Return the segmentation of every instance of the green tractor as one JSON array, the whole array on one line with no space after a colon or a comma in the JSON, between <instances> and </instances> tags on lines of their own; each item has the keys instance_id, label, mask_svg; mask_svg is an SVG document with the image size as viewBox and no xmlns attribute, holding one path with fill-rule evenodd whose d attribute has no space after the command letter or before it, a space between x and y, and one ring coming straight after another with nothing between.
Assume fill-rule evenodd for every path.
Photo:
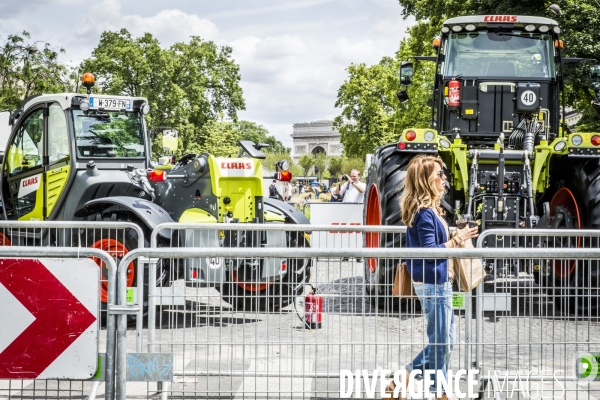
<instances>
[{"instance_id":1,"label":"green tractor","mask_svg":"<svg viewBox=\"0 0 600 400\"><path fill-rule=\"evenodd\" d=\"M432 123L429 129L405 128L397 142L376 148L368 172L364 219L366 225L401 225L399 199L402 194L407 164L418 154L438 154L445 164L448 186L443 204L453 224L456 213L468 220L477 220L482 231L494 228L517 229L600 229L600 133L569 133L564 128L565 106L560 104L564 79L564 65L588 60L563 57L560 29L555 21L546 18L527 16L482 15L452 18L444 22L439 37L433 41L438 55L413 57L421 62L435 63L432 99ZM558 308L576 308L581 312L595 312L598 308L600 269L597 263L580 261L528 263L511 260L487 260L487 269L491 279L523 279L523 271L533 286L542 285ZM381 306L392 306L391 289L397 260L373 260L365 262L366 288L374 302ZM512 246L521 247L566 245L581 246L583 241L559 236L554 242L527 238L516 239ZM365 240L366 247L400 247L402 238L389 234L367 234ZM400 84L409 87L413 79L413 62L403 61L400 67ZM488 247L506 247L501 237L490 236L483 245ZM408 101L408 90L400 90L397 95L400 102ZM592 73L592 87L597 93L599 74ZM591 71L600 72L597 65Z\"/></svg>"},{"instance_id":2,"label":"green tractor","mask_svg":"<svg viewBox=\"0 0 600 400\"><path fill-rule=\"evenodd\" d=\"M263 196L263 172L260 160L266 157L261 149L268 146L247 141L240 141L242 150L238 158L220 158L207 154L187 154L167 171L155 168L151 161L151 148L143 116L150 111L145 98L90 94L94 79L86 73L84 83L88 89L87 95L77 93L40 95L25 99L19 108L10 114L11 131L2 163L2 217L7 220L32 221L129 221L140 226L147 241L156 225L167 222L204 223L258 223L309 224L307 218L290 205ZM164 259L151 267L157 270L156 286L169 286L175 279L184 279L189 286L212 286L221 291L224 299L237 309L277 310L291 303L301 292L310 275L310 259L273 259L266 260L224 260L218 265L208 265L202 260L169 261ZM159 231L158 246L304 247L309 245L307 234L300 232L270 232L232 231L223 227L221 236L216 228L213 235L201 241L194 231ZM62 234L44 242L68 246L79 243L107 251L118 259L138 246L137 233L132 230L121 231L104 229L86 233L86 237L65 238ZM2 245L32 245L38 240L23 230L14 230L0 238ZM107 299L106 267L100 264L102 272L101 301L105 308ZM136 286L137 265L133 262L127 273L128 286ZM146 286L150 266L144 272ZM42 236L54 234L48 230Z\"/></svg>"}]
</instances>

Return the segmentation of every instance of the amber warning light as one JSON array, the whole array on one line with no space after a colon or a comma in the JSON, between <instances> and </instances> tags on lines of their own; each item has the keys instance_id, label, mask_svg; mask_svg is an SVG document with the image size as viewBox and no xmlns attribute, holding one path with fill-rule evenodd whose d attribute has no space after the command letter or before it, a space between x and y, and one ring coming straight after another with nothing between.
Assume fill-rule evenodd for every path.
<instances>
[{"instance_id":1,"label":"amber warning light","mask_svg":"<svg viewBox=\"0 0 600 400\"><path fill-rule=\"evenodd\" d=\"M280 181L287 182L291 181L292 177L292 173L289 171L280 171L276 173L276 179Z\"/></svg>"}]
</instances>

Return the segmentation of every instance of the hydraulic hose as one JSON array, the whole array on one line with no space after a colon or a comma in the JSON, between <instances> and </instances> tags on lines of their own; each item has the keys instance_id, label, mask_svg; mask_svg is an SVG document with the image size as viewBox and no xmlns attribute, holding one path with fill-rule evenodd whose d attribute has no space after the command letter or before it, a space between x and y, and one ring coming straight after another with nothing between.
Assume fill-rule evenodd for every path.
<instances>
[{"instance_id":1,"label":"hydraulic hose","mask_svg":"<svg viewBox=\"0 0 600 400\"><path fill-rule=\"evenodd\" d=\"M469 190L469 197L467 209L467 213L473 220L472 209L473 203L473 199L475 195L475 191L477 184L478 161L479 153L478 151L474 151L473 155L473 159L471 168L471 172Z\"/></svg>"}]
</instances>

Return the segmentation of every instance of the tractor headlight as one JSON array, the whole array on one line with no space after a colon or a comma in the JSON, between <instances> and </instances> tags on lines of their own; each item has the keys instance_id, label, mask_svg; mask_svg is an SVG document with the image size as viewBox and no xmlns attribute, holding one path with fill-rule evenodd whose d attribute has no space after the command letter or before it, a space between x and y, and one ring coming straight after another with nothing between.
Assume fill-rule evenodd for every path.
<instances>
[{"instance_id":1,"label":"tractor headlight","mask_svg":"<svg viewBox=\"0 0 600 400\"><path fill-rule=\"evenodd\" d=\"M575 135L571 137L571 141L574 146L578 146L582 144L583 139L582 136L578 135Z\"/></svg>"},{"instance_id":2,"label":"tractor headlight","mask_svg":"<svg viewBox=\"0 0 600 400\"><path fill-rule=\"evenodd\" d=\"M538 27L539 32L544 33L548 32L549 31L549 27L545 25L542 25Z\"/></svg>"},{"instance_id":3,"label":"tractor headlight","mask_svg":"<svg viewBox=\"0 0 600 400\"><path fill-rule=\"evenodd\" d=\"M148 103L144 103L141 107L140 109L143 114L146 115L150 112L150 107Z\"/></svg>"},{"instance_id":4,"label":"tractor headlight","mask_svg":"<svg viewBox=\"0 0 600 400\"><path fill-rule=\"evenodd\" d=\"M441 28L441 32L443 33L447 33L451 30L447 27L445 26Z\"/></svg>"},{"instance_id":5,"label":"tractor headlight","mask_svg":"<svg viewBox=\"0 0 600 400\"><path fill-rule=\"evenodd\" d=\"M466 30L469 31L474 31L476 27L474 24L467 24L465 27Z\"/></svg>"},{"instance_id":6,"label":"tractor headlight","mask_svg":"<svg viewBox=\"0 0 600 400\"><path fill-rule=\"evenodd\" d=\"M463 27L459 25L455 25L453 26L452 27L452 31L457 33L462 31Z\"/></svg>"},{"instance_id":7,"label":"tractor headlight","mask_svg":"<svg viewBox=\"0 0 600 400\"><path fill-rule=\"evenodd\" d=\"M439 143L439 144L442 148L446 149L450 148L451 145L449 141L445 138L440 138Z\"/></svg>"},{"instance_id":8,"label":"tractor headlight","mask_svg":"<svg viewBox=\"0 0 600 400\"><path fill-rule=\"evenodd\" d=\"M530 32L534 31L535 29L535 25L531 24L524 26L525 31Z\"/></svg>"},{"instance_id":9,"label":"tractor headlight","mask_svg":"<svg viewBox=\"0 0 600 400\"><path fill-rule=\"evenodd\" d=\"M561 31L559 27L558 26L554 26L553 29L552 29L555 34L559 34Z\"/></svg>"},{"instance_id":10,"label":"tractor headlight","mask_svg":"<svg viewBox=\"0 0 600 400\"><path fill-rule=\"evenodd\" d=\"M85 98L81 100L79 104L81 110L84 111L88 111L90 107L90 104L88 99Z\"/></svg>"},{"instance_id":11,"label":"tractor headlight","mask_svg":"<svg viewBox=\"0 0 600 400\"><path fill-rule=\"evenodd\" d=\"M566 146L566 145L565 141L560 141L554 145L554 151L559 152L563 150Z\"/></svg>"},{"instance_id":12,"label":"tractor headlight","mask_svg":"<svg viewBox=\"0 0 600 400\"><path fill-rule=\"evenodd\" d=\"M432 141L435 137L435 136L434 132L430 131L426 131L424 134L424 139L429 142L430 141Z\"/></svg>"}]
</instances>

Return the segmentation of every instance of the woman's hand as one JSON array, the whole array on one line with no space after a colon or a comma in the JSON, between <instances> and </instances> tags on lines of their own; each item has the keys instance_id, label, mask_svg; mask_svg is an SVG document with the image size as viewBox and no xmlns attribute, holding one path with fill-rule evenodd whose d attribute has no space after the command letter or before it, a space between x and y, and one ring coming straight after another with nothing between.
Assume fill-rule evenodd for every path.
<instances>
[{"instance_id":1,"label":"woman's hand","mask_svg":"<svg viewBox=\"0 0 600 400\"><path fill-rule=\"evenodd\" d=\"M455 237L461 242L463 242L469 239L478 237L478 229L480 228L476 227L470 228L468 224L463 228L461 229L457 229L456 232Z\"/></svg>"}]
</instances>

